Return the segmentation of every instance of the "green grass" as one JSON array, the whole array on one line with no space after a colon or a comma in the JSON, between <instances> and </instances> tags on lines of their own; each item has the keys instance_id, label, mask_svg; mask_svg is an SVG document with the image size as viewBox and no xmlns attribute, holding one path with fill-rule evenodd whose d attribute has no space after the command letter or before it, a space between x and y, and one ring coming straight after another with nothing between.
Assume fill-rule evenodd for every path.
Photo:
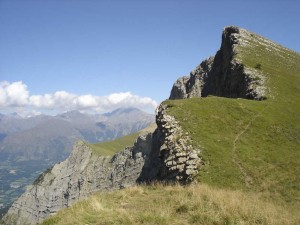
<instances>
[{"instance_id":1,"label":"green grass","mask_svg":"<svg viewBox=\"0 0 300 225\"><path fill-rule=\"evenodd\" d=\"M140 131L130 135L124 136L120 138L114 140L96 143L94 144L88 144L94 154L105 156L110 156L122 150L126 147L130 147L132 146L139 135L149 132L154 131L154 130L156 126L155 124L151 124L150 126Z\"/></svg>"},{"instance_id":2,"label":"green grass","mask_svg":"<svg viewBox=\"0 0 300 225\"><path fill-rule=\"evenodd\" d=\"M154 224L165 225L172 224L176 225L195 224L211 225L220 224L254 224L279 225L283 224L288 225L300 223L298 216L289 212L287 205L280 205L265 201L257 194L247 193L240 191L226 191L199 184L187 186L174 185L172 186L164 186L161 184L154 184L147 186L137 186L113 192L105 193L98 193L92 196L87 200L78 202L70 208L62 210L56 215L45 220L42 225L62 225L85 224L93 225L116 224L128 225L145 224Z\"/></svg>"},{"instance_id":3,"label":"green grass","mask_svg":"<svg viewBox=\"0 0 300 225\"><path fill-rule=\"evenodd\" d=\"M88 146L92 149L93 153L97 154L98 155L109 156L120 151L126 147L129 147L133 145L135 141L139 134L138 132L136 133L119 138L111 141L107 141L94 144L88 144Z\"/></svg>"},{"instance_id":4,"label":"green grass","mask_svg":"<svg viewBox=\"0 0 300 225\"><path fill-rule=\"evenodd\" d=\"M257 64L261 64L259 71L264 73L267 77L267 84L268 90L267 100L260 101L214 97L169 101L163 103L169 106L168 112L175 116L184 130L189 133L193 141L193 145L203 147L202 156L206 164L199 174L198 178L201 182L220 187L240 189L262 192L273 198L282 199L293 204L300 205L300 94L300 55L294 52L276 45L272 51L266 49L262 41L257 42L251 38L247 40L255 47L241 46L237 49L238 53L236 57L247 67L255 68ZM234 141L237 137L236 146L234 151ZM251 182L247 183L247 177Z\"/></svg>"}]
</instances>

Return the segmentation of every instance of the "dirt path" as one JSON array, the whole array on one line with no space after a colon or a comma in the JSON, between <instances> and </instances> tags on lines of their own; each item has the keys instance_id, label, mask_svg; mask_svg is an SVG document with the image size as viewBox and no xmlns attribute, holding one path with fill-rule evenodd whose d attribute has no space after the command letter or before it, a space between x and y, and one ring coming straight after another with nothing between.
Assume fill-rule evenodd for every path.
<instances>
[{"instance_id":1,"label":"dirt path","mask_svg":"<svg viewBox=\"0 0 300 225\"><path fill-rule=\"evenodd\" d=\"M242 135L248 130L251 125L262 113L267 107L265 107L261 112L256 114L247 124L235 137L233 141L233 145L232 152L233 156L232 160L238 167L240 171L243 175L246 186L249 187L253 182L253 178L248 174L246 170L242 165L241 161L238 159L237 150L237 146L236 148L237 143Z\"/></svg>"}]
</instances>

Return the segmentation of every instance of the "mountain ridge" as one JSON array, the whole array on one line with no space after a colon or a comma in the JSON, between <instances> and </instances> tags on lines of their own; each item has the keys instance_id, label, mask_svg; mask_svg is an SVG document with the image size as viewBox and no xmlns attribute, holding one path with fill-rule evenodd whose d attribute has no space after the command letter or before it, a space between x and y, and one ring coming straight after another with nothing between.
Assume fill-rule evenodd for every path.
<instances>
[{"instance_id":1,"label":"mountain ridge","mask_svg":"<svg viewBox=\"0 0 300 225\"><path fill-rule=\"evenodd\" d=\"M132 148L126 148L112 157L117 157L125 152L134 160L140 160L139 167L134 163L129 163L128 158L124 157L116 168L124 168L121 173L108 172L108 177L118 177L117 182L127 179L127 175L122 172L129 168L133 169L133 173L139 176L132 179L125 186L131 186L142 181L154 181L189 183L193 181L203 182L212 186L227 189L242 190L261 194L266 199L270 199L276 203L283 201L295 208L300 205L298 197L299 191L299 151L300 129L298 124L300 119L296 112L300 110L298 98L300 91L298 85L300 70L300 54L281 47L258 35L236 27L228 27L223 31L221 48L215 56L206 60L191 73L190 77L180 78L175 83L171 91L170 100L164 101L158 108L156 114L157 129L152 133L140 136ZM36 205L36 195L27 192L16 201L11 208L8 215L23 215L28 218L30 222L35 223L39 212L35 211L33 216L25 211L26 204ZM46 184L52 189L49 178L40 182L36 182L31 190L38 190ZM187 205L175 211L180 213L189 211L194 206ZM71 184L76 197L81 190L76 184L77 180ZM52 208L50 193L45 196L48 201L41 203ZM62 193L68 193L66 186ZM100 216L104 210L99 209ZM88 181L81 181L87 185ZM64 219L53 216L59 220ZM102 156L102 161L107 156ZM51 171L45 174L51 175ZM59 208L65 208L64 204Z\"/></svg>"}]
</instances>

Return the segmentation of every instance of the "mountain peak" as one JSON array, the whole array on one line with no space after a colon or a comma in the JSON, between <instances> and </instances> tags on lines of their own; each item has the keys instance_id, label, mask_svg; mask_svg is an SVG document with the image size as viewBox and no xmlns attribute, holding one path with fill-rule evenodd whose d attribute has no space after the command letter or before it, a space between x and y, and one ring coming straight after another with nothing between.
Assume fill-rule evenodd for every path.
<instances>
[{"instance_id":1,"label":"mountain peak","mask_svg":"<svg viewBox=\"0 0 300 225\"><path fill-rule=\"evenodd\" d=\"M104 115L109 117L114 115L118 115L131 113L134 112L143 112L140 109L132 107L121 107L123 108L119 108L111 112L107 113L104 114Z\"/></svg>"},{"instance_id":2,"label":"mountain peak","mask_svg":"<svg viewBox=\"0 0 300 225\"><path fill-rule=\"evenodd\" d=\"M228 48L227 50L232 50L232 47L233 45L238 43L238 37L241 31L241 30L245 30L235 26L227 26L229 27L225 27L222 34L222 40L221 49Z\"/></svg>"},{"instance_id":3,"label":"mountain peak","mask_svg":"<svg viewBox=\"0 0 300 225\"><path fill-rule=\"evenodd\" d=\"M236 34L240 34L241 30L245 30L236 26L227 26L229 27L225 27L222 34L222 39L225 39L231 36L235 36Z\"/></svg>"},{"instance_id":4,"label":"mountain peak","mask_svg":"<svg viewBox=\"0 0 300 225\"><path fill-rule=\"evenodd\" d=\"M63 116L73 116L84 115L84 114L77 110L70 110L72 111L68 111L59 115Z\"/></svg>"},{"instance_id":5,"label":"mountain peak","mask_svg":"<svg viewBox=\"0 0 300 225\"><path fill-rule=\"evenodd\" d=\"M192 71L189 76L179 78L174 84L170 95L170 99L177 99L197 97L204 97L211 95L233 98L242 98L258 100L263 100L267 98L266 76L260 68L260 64L258 63L253 67L249 67L246 63L242 62L241 57L245 54L243 47L244 46L251 48L255 47L258 38L268 46L274 46L276 44L244 29L233 26L230 26L225 28L222 34L222 41L220 50L216 54L216 55L205 60Z\"/></svg>"}]
</instances>

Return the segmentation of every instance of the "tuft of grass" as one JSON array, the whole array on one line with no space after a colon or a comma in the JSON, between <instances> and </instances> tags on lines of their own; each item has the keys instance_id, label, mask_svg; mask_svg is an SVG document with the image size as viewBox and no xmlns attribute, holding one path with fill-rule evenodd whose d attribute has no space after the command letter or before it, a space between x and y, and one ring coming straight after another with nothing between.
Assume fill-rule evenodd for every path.
<instances>
[{"instance_id":1,"label":"tuft of grass","mask_svg":"<svg viewBox=\"0 0 300 225\"><path fill-rule=\"evenodd\" d=\"M261 64L259 63L255 65L255 68L260 70L261 68Z\"/></svg>"},{"instance_id":2,"label":"tuft of grass","mask_svg":"<svg viewBox=\"0 0 300 225\"><path fill-rule=\"evenodd\" d=\"M296 224L300 221L297 215L290 213L286 205L279 205L262 200L260 194L248 193L241 191L234 191L218 189L201 184L195 184L187 186L174 185L168 186L157 183L149 186L135 186L130 188L108 193L99 193L95 194L86 200L79 202L67 209L62 210L56 215L45 220L42 224L47 225L90 224L88 225L113 224L175 224L247 224L266 224L270 225L281 224Z\"/></svg>"}]
</instances>

